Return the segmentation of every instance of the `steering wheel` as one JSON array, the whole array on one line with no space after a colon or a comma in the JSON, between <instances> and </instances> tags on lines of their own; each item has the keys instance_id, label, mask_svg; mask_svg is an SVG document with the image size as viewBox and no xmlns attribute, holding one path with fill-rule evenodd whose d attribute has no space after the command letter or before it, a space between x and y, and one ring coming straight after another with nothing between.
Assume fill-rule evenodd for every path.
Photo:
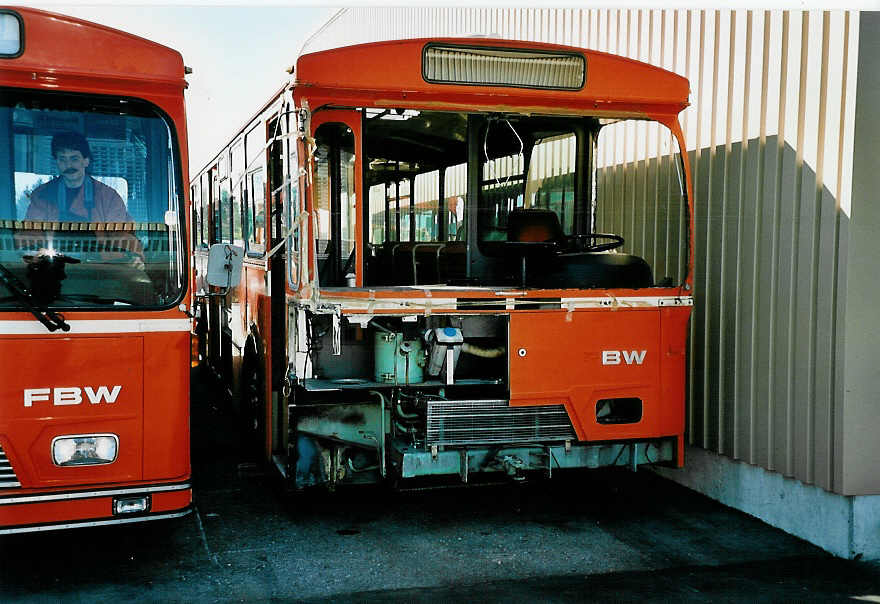
<instances>
[{"instance_id":1,"label":"steering wheel","mask_svg":"<svg viewBox=\"0 0 880 604\"><path fill-rule=\"evenodd\" d=\"M622 246L625 242L624 238L620 235L608 233L589 233L591 234L579 235L571 237L576 240L579 250L583 252L600 252L612 250ZM598 239L608 240L603 243L594 242Z\"/></svg>"}]
</instances>

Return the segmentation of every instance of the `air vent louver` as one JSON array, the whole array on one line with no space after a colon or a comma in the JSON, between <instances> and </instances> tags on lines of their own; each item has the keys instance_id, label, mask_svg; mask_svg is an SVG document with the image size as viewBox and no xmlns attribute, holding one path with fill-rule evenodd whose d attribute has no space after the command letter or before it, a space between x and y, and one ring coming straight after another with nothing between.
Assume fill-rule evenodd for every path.
<instances>
[{"instance_id":1,"label":"air vent louver","mask_svg":"<svg viewBox=\"0 0 880 604\"><path fill-rule=\"evenodd\" d=\"M0 488L16 488L21 486L13 469L1 445L0 447Z\"/></svg>"},{"instance_id":2,"label":"air vent louver","mask_svg":"<svg viewBox=\"0 0 880 604\"><path fill-rule=\"evenodd\" d=\"M563 405L511 407L506 400L459 400L455 401L429 401L427 415L427 445L457 445L544 442L576 440L576 435Z\"/></svg>"},{"instance_id":3,"label":"air vent louver","mask_svg":"<svg viewBox=\"0 0 880 604\"><path fill-rule=\"evenodd\" d=\"M586 75L586 61L583 55L575 53L534 51L477 47L442 46L433 44L426 47L423 57L423 76L426 81L434 83L497 86L567 90L579 90L584 86Z\"/></svg>"}]
</instances>

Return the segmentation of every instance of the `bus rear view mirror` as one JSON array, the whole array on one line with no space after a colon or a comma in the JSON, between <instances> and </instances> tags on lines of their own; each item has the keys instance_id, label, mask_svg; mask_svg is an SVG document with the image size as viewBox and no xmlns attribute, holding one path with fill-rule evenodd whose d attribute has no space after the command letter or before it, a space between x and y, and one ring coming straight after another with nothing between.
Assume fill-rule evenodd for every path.
<instances>
[{"instance_id":1,"label":"bus rear view mirror","mask_svg":"<svg viewBox=\"0 0 880 604\"><path fill-rule=\"evenodd\" d=\"M243 247L227 244L213 244L210 248L207 269L206 280L209 285L217 287L228 288L240 281L243 256Z\"/></svg>"}]
</instances>

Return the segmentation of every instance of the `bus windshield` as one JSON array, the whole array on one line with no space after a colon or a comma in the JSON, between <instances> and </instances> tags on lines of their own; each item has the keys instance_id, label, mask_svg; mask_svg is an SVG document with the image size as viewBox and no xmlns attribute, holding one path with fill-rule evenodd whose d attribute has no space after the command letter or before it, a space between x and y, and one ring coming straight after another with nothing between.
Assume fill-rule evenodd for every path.
<instances>
[{"instance_id":1,"label":"bus windshield","mask_svg":"<svg viewBox=\"0 0 880 604\"><path fill-rule=\"evenodd\" d=\"M150 104L134 99L10 89L2 89L0 96L0 258L7 278L0 280L0 310L20 310L22 302L15 289L27 291L34 305L47 308L168 307L177 303L185 287L185 267L183 237L184 214L177 148L170 121Z\"/></svg>"},{"instance_id":2,"label":"bus windshield","mask_svg":"<svg viewBox=\"0 0 880 604\"><path fill-rule=\"evenodd\" d=\"M687 278L687 201L681 154L675 137L666 126L647 120L513 114L471 114L431 111L366 109L364 143L367 210L365 281L367 285L427 285L520 286L543 289L573 289L677 287ZM346 254L340 254L336 274L321 271L321 283L341 284ZM622 143L638 133L649 143L632 152ZM318 205L318 218L330 224L331 208ZM333 258L319 247L318 261ZM340 158L346 153L346 145L340 145Z\"/></svg>"}]
</instances>

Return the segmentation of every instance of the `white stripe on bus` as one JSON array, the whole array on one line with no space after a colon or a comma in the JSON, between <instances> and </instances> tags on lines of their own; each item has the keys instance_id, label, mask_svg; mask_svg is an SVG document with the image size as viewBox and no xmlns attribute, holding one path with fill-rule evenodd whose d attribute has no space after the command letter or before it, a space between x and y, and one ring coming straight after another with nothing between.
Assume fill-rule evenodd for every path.
<instances>
[{"instance_id":1,"label":"white stripe on bus","mask_svg":"<svg viewBox=\"0 0 880 604\"><path fill-rule=\"evenodd\" d=\"M73 320L67 321L71 328L69 332L58 330L50 335L61 336L79 334L132 333L167 332L178 332L191 331L192 324L190 319L142 319L114 320L109 318L102 320ZM38 320L19 321L4 321L0 318L0 335L47 335L51 333Z\"/></svg>"},{"instance_id":2,"label":"white stripe on bus","mask_svg":"<svg viewBox=\"0 0 880 604\"><path fill-rule=\"evenodd\" d=\"M36 494L16 495L12 494L8 496L4 493L0 493L5 496L0 498L0 505L13 505L43 503L53 501L63 501L79 499L89 499L106 497L144 494L190 490L192 484L187 482L170 485L148 486L139 487L137 486L113 489L82 491L76 491L48 494Z\"/></svg>"}]
</instances>

